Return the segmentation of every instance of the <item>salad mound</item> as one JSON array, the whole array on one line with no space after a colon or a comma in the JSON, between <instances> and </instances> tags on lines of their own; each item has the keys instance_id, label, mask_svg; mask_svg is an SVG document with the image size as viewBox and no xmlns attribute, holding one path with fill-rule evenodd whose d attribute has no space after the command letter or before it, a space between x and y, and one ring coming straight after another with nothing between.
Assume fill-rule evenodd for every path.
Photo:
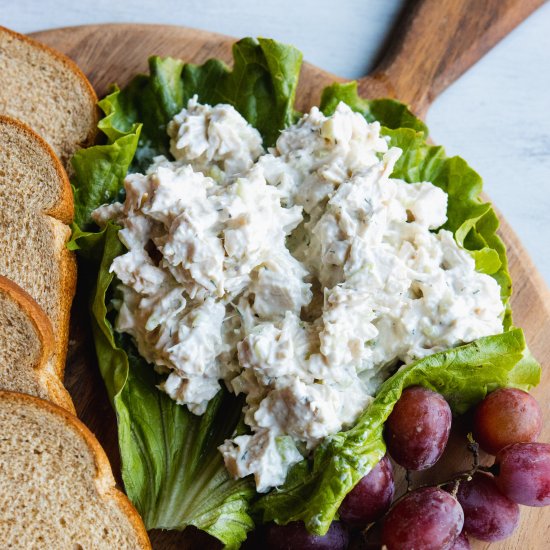
<instances>
[{"instance_id":1,"label":"salad mound","mask_svg":"<svg viewBox=\"0 0 550 550\"><path fill-rule=\"evenodd\" d=\"M99 103L106 116L99 124L108 142L79 152L73 157L76 222L71 246L80 251L92 297L92 326L100 370L117 414L123 478L128 495L150 528L182 529L191 524L212 534L229 547L238 547L255 522L303 520L310 531L325 534L347 492L384 456L383 425L404 388L418 384L443 394L457 413L463 412L498 386L529 388L538 382L541 369L528 352L521 330L512 327L509 300L511 289L504 246L496 233L499 223L491 205L480 200L481 179L460 157L447 158L442 148L426 144L427 127L397 101L359 99L355 83L336 84L324 90L320 107L302 119L293 107L301 60L299 51L270 40L243 39L234 46L234 69L212 59L200 67L172 59L150 58L150 75L139 75L122 91L117 89ZM396 311L416 311L433 284L452 285L449 262L461 266L461 305L439 341L429 329L401 350L383 343L393 333L373 311L388 309L378 296L361 295L372 302L357 315L372 315L369 330L363 334L330 309L308 325L299 316L319 281L332 310L358 300L366 258L348 263L348 255L326 246L335 228L354 217L365 204L358 205L359 188L368 199L374 188L392 208L392 229L447 252L433 261L445 266L411 297L391 304ZM154 204L155 193L174 184L175 178L184 183L185 197L200 195L202 211L212 218L228 214L204 233L209 252L205 274L190 266L192 277L178 271L178 262L169 267L170 276L185 286L186 298L182 303L180 290L156 300L132 274L146 264L162 284L166 279L140 242L133 257L137 225L152 222L157 245L166 258L179 252L158 231L164 215ZM266 403L272 394L298 391L282 376L266 376L262 369L277 354L257 355L280 340L299 341L303 330L306 349L310 338L322 340L289 365L300 373L300 387L346 392L330 379L330 367L339 366L356 388L369 379L346 421L332 422L332 428L309 439L310 425L295 430L291 439L275 408L264 407L265 426L257 425L258 393ZM279 255L288 254L290 310L286 299L273 309L273 296L281 296L285 285L279 285L265 257L255 257L245 286L238 264L216 239L216 231L232 231L233 244L239 244L231 221L247 189L256 191L248 219L254 219L254 203L266 218L274 207L285 230L273 228L258 240L258 248L274 232L282 238ZM292 164L306 150L296 137L309 124L318 124L324 140L335 148L347 132L344 119L373 134L369 162L354 175L352 169L338 180L338 170ZM230 327L242 336L237 358L205 348L201 353L213 367L213 384L196 386L195 395L184 383L189 374L178 372L178 359L198 357L192 341L215 342L215 335L196 335L196 312L189 318L176 315L207 303L206 311L221 326L234 310L250 323ZM240 452L267 434L278 446L265 456L281 457L277 475L261 479L257 464L239 462ZM232 120L234 150L199 145L206 115L210 121ZM151 337L135 321L140 316L168 342L181 327L180 357L146 351ZM175 304L173 323L144 313L144 304ZM487 314L471 295L477 288L492 296ZM344 358L334 346L352 332L361 342L350 342ZM334 184L319 195L321 174ZM246 402L217 383L222 377L234 394L248 393ZM254 382L238 372L241 364L254 374ZM253 297L236 300L248 284ZM276 202L268 206L262 197L268 190ZM216 364L218 355L233 368ZM251 155L240 154L245 140ZM226 470L219 446L234 477ZM387 241L385 260L394 245ZM373 184L373 170L383 178ZM261 140L270 152L262 156ZM415 269L428 272L425 263ZM256 487L248 473L256 474ZM213 141L224 144L221 134Z\"/></svg>"}]
</instances>

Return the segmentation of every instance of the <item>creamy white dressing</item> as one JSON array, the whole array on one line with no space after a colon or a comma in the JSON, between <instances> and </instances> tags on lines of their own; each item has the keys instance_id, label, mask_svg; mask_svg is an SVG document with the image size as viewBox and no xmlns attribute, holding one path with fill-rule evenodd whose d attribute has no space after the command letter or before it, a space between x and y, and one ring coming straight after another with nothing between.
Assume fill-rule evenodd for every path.
<instances>
[{"instance_id":1,"label":"creamy white dressing","mask_svg":"<svg viewBox=\"0 0 550 550\"><path fill-rule=\"evenodd\" d=\"M503 305L496 280L475 271L474 261L447 230L434 231L446 222L447 195L428 181L411 184L389 177L402 151L388 147L377 122L370 123L343 104L328 118L314 108L295 125L282 132L275 147L264 155L259 134L229 105L199 105L195 97L168 125L173 163L159 156L146 173L127 176L125 203L100 207L93 215L99 224L113 218L123 226L119 236L129 251L115 259L111 268L120 281L116 329L132 335L142 356L167 376L161 388L195 414L202 414L223 381L230 391L247 396L244 419L251 432L226 441L220 448L229 471L235 478L253 474L260 493L283 483L289 468L313 450L324 438L352 425L393 367L484 336L502 332Z\"/></svg>"}]
</instances>

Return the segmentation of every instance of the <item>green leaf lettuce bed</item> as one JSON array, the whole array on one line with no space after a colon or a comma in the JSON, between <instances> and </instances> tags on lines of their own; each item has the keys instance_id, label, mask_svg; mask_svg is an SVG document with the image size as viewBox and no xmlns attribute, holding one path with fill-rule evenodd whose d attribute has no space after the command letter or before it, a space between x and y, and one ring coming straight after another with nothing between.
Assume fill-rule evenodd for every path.
<instances>
[{"instance_id":1,"label":"green leaf lettuce bed","mask_svg":"<svg viewBox=\"0 0 550 550\"><path fill-rule=\"evenodd\" d=\"M126 173L145 169L156 154L169 155L166 125L195 93L203 103L230 103L262 133L265 147L273 145L280 131L297 120L294 103L302 56L296 49L271 40L246 38L233 45L234 65L232 69L216 59L199 66L168 58L151 57L149 75L137 75L124 90L116 90L99 103L106 116L98 123L107 143L80 150L74 157L75 226L70 247L79 251L82 272L90 291L93 335L100 369L117 416L123 480L128 495L143 517L147 528L182 529L191 524L213 535L230 548L238 547L255 522L303 520L310 531L325 534L346 493L384 456L383 425L404 388L416 383L444 394L456 414L464 412L496 387L513 386L528 389L539 382L540 367L527 350L522 330L513 327L508 303L511 290L504 245L497 235L498 220L490 204L481 201L482 178L460 157L447 158L443 148L427 144L427 127L402 104L393 100L366 100L358 97L356 83L336 84L324 89L320 108L329 115L341 100L370 120L379 120L391 143L404 151L392 175L410 182L430 181L448 193L448 220L445 226L474 257L477 269L494 277L501 287L501 297L507 308L504 333L426 357L399 370L382 385L372 403L362 414L354 427L325 439L310 458L293 466L284 485L263 496L256 493L251 479L232 480L216 447L240 428L241 400L221 390L202 417L194 416L155 387L161 379L139 356L130 339L113 332L111 299L114 281L109 269L113 259L125 251L112 222L101 231L91 222L90 213L99 205L119 199Z\"/></svg>"}]
</instances>

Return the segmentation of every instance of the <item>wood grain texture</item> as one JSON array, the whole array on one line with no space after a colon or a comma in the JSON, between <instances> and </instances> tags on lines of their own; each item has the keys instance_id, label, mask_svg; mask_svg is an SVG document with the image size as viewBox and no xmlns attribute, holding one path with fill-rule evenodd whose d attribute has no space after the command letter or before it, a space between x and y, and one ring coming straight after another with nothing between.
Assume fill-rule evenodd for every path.
<instances>
[{"instance_id":1,"label":"wood grain texture","mask_svg":"<svg viewBox=\"0 0 550 550\"><path fill-rule=\"evenodd\" d=\"M77 62L90 79L100 97L104 95L112 81L124 86L135 73L147 71L147 57L152 54L171 55L188 61L201 62L211 57L216 57L230 61L232 38L211 33L178 27L133 24L129 25L97 25L53 30L33 34L34 37L64 52ZM87 298L78 292L73 308L73 321L66 377L66 384L74 400L80 418L91 428L105 448L115 472L119 472L119 461L114 415L109 405L96 363L87 316ZM515 284L512 302L515 324L524 328L532 351L546 367L550 362L546 359L550 354L550 293L511 229L503 220L501 233L507 244L510 269ZM521 526L511 539L491 545L491 549L524 550L550 548L550 509L523 508ZM298 95L298 107L304 109L319 102L321 88L340 79L306 63L302 71ZM194 532L177 533L153 532L151 536L154 547L160 549L205 548L216 547ZM431 475L432 479L440 479L452 470L463 469L467 462L463 439L458 432L449 445L446 459ZM533 392L543 407L545 425L541 440L550 442L550 369L544 368L542 384ZM486 544L476 542L471 546L478 550L490 547Z\"/></svg>"},{"instance_id":2,"label":"wood grain texture","mask_svg":"<svg viewBox=\"0 0 550 550\"><path fill-rule=\"evenodd\" d=\"M394 38L377 68L369 75L359 81L359 90L365 97L395 97L410 105L417 114L424 116L431 102L446 88L546 0L448 0L423 0L410 2L409 6L394 32Z\"/></svg>"}]
</instances>

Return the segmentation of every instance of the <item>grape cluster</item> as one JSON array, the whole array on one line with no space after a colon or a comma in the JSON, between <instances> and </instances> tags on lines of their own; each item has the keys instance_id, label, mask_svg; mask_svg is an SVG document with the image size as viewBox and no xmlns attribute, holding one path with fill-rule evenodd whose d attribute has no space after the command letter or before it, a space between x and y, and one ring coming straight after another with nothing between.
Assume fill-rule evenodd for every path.
<instances>
[{"instance_id":1,"label":"grape cluster","mask_svg":"<svg viewBox=\"0 0 550 550\"><path fill-rule=\"evenodd\" d=\"M536 442L542 427L542 415L537 402L530 394L517 389L505 388L492 392L476 407L473 418L473 439L469 447L475 456L473 469L440 486L418 488L407 492L394 502L394 480L392 464L387 455L360 481L341 503L338 521L333 522L326 536L311 535L300 521L282 526L271 524L265 530L258 547L274 550L295 549L321 549L344 550L349 547L350 531L367 530L375 523L380 526L382 544L389 550L466 550L470 548L468 536L489 542L501 540L511 535L519 524L519 504L530 506L550 506L550 444ZM408 470L424 470L433 466L442 456L448 441L452 420L450 407L442 396L426 388L416 386L405 389L386 422L384 435L388 452L394 462ZM477 446L496 457L491 468L480 467L477 458Z\"/></svg>"}]
</instances>

